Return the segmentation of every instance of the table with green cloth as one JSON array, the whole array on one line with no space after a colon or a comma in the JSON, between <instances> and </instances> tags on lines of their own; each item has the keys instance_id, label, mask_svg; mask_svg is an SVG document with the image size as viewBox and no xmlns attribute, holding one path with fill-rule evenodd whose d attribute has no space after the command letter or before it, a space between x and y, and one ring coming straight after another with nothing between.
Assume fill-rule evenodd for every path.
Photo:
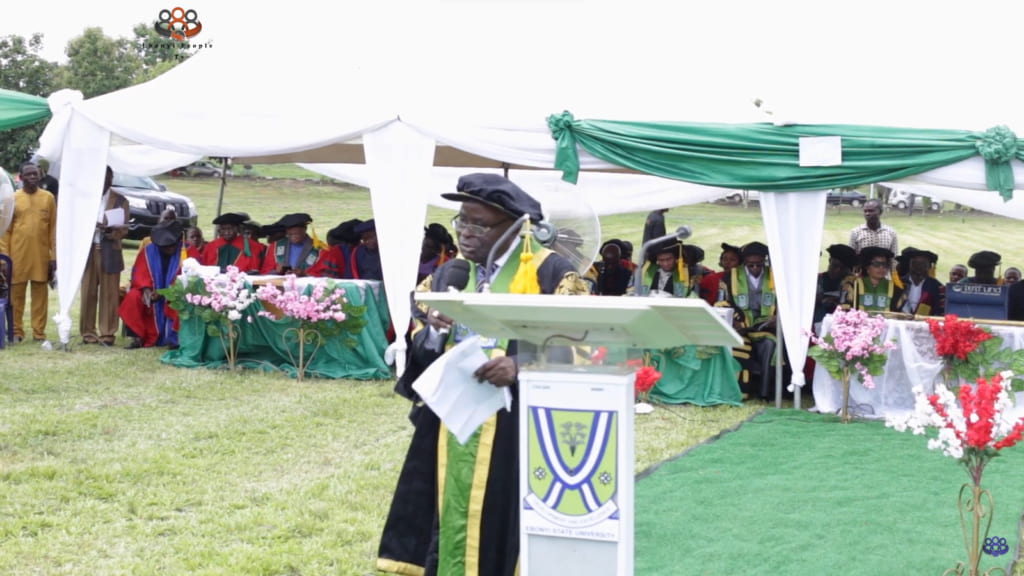
<instances>
[{"instance_id":1,"label":"table with green cloth","mask_svg":"<svg viewBox=\"0 0 1024 576\"><path fill-rule=\"evenodd\" d=\"M742 396L737 377L742 368L729 347L689 345L664 349L628 349L609 346L604 359L604 364L622 364L629 363L635 366L646 363L662 374L649 393L649 401L667 404L691 404L699 406L710 406L724 404L742 406Z\"/></svg>"},{"instance_id":2,"label":"table with green cloth","mask_svg":"<svg viewBox=\"0 0 1024 576\"><path fill-rule=\"evenodd\" d=\"M391 370L384 360L384 350L388 344L386 334L390 321L383 290L378 281L358 280L340 280L335 283L345 290L346 297L351 304L365 307L366 326L359 333L352 336L356 341L355 346L348 346L343 334L324 339L322 346L310 357L310 344L306 344L307 367L305 373L306 377L361 379L360 380L391 378ZM298 356L298 344L293 330L286 335L286 329L298 327L298 322L286 317L279 319L268 318L257 314L265 309L258 299L248 311L254 316L252 322L240 321L235 323L240 331L235 365L240 367L265 370L281 370L293 377L296 376L295 360ZM161 358L161 362L175 366L216 368L227 365L226 355L220 338L209 336L201 319L195 315L179 322L179 349L167 351Z\"/></svg>"}]
</instances>

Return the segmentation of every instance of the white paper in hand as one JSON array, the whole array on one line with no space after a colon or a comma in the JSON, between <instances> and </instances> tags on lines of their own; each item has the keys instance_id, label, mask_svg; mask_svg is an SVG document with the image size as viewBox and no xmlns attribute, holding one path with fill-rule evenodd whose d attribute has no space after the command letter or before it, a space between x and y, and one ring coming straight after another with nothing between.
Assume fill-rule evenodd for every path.
<instances>
[{"instance_id":1,"label":"white paper in hand","mask_svg":"<svg viewBox=\"0 0 1024 576\"><path fill-rule=\"evenodd\" d=\"M479 383L473 374L488 358L481 349L478 337L474 336L463 341L445 353L428 367L413 384L413 388L462 444L491 416L502 408L511 409L511 391L506 387L498 388L487 382Z\"/></svg>"},{"instance_id":2,"label":"white paper in hand","mask_svg":"<svg viewBox=\"0 0 1024 576\"><path fill-rule=\"evenodd\" d=\"M111 227L120 227L125 225L124 216L124 211L120 209L105 210L106 226Z\"/></svg>"}]
</instances>

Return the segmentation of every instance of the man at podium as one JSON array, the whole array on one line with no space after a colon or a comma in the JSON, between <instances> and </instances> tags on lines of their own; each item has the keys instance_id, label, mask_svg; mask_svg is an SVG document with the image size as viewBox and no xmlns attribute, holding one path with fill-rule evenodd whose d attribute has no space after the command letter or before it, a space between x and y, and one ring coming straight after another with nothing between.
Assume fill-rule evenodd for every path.
<instances>
[{"instance_id":1,"label":"man at podium","mask_svg":"<svg viewBox=\"0 0 1024 576\"><path fill-rule=\"evenodd\" d=\"M436 310L426 308L413 312L416 319L406 371L396 385L396 391L415 402L411 418L416 428L398 483L378 551L377 569L399 574L511 576L517 572L519 552L518 397L517 385L518 363L527 345L482 338L488 359L474 374L483 383L513 389L512 412L501 410L478 429L463 446L411 390L411 384L445 349L474 334L466 327ZM503 239L518 218L527 214L530 223L539 223L543 218L540 203L508 179L492 174L468 174L459 179L456 192L442 196L462 204L453 224L462 257L441 264L417 289L423 291L479 291L486 286L493 293L588 294L588 288L568 260L538 244L530 235L511 234ZM496 245L493 267L486 269L490 251Z\"/></svg>"}]
</instances>

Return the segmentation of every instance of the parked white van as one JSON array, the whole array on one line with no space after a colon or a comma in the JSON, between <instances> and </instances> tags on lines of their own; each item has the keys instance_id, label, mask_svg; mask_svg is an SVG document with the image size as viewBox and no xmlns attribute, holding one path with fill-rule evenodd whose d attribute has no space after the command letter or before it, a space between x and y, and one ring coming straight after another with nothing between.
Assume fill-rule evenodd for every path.
<instances>
[{"instance_id":1,"label":"parked white van","mask_svg":"<svg viewBox=\"0 0 1024 576\"><path fill-rule=\"evenodd\" d=\"M890 192L888 205L904 211L908 207L912 194L902 189L894 189ZM916 195L914 201L914 208L917 210L924 210L924 197L921 195ZM927 208L932 211L940 211L942 208L942 203L938 201L932 200Z\"/></svg>"}]
</instances>

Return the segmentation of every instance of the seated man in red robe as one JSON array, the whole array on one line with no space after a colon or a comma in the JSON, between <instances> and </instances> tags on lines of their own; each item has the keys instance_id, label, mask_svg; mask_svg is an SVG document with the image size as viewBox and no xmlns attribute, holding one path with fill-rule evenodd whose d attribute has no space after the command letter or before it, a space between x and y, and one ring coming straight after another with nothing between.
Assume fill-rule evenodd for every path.
<instances>
[{"instance_id":1,"label":"seated man in red robe","mask_svg":"<svg viewBox=\"0 0 1024 576\"><path fill-rule=\"evenodd\" d=\"M167 345L177 347L178 317L176 311L166 305L166 300L156 291L171 286L180 274L182 251L182 227L178 222L172 221L162 223L153 228L150 237L152 241L139 251L133 267L130 287L118 308L118 313L125 326L137 336L125 348L130 349Z\"/></svg>"},{"instance_id":2,"label":"seated man in red robe","mask_svg":"<svg viewBox=\"0 0 1024 576\"><path fill-rule=\"evenodd\" d=\"M217 265L223 273L228 266L235 265L241 272L252 273L260 271L259 251L259 245L254 241L244 238L240 233L242 223L250 219L245 213L225 213L214 219L212 223L218 227L218 238L206 244L201 254L200 263L209 266Z\"/></svg>"}]
</instances>

